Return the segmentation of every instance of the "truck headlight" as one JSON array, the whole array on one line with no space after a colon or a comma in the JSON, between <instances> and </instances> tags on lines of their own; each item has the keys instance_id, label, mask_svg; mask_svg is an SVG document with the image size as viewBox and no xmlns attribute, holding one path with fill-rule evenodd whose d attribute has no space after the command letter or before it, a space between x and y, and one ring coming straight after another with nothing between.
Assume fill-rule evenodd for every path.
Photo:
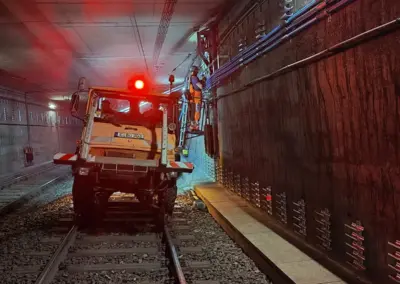
<instances>
[{"instance_id":1,"label":"truck headlight","mask_svg":"<svg viewBox=\"0 0 400 284\"><path fill-rule=\"evenodd\" d=\"M88 168L79 168L78 173L78 175L85 176L89 175L90 169Z\"/></svg>"},{"instance_id":2,"label":"truck headlight","mask_svg":"<svg viewBox=\"0 0 400 284\"><path fill-rule=\"evenodd\" d=\"M171 123L168 125L168 129L171 131L175 131L176 129L176 124L175 123Z\"/></svg>"},{"instance_id":3,"label":"truck headlight","mask_svg":"<svg viewBox=\"0 0 400 284\"><path fill-rule=\"evenodd\" d=\"M170 172L169 174L168 172L169 178L177 178L178 177L178 173L176 172Z\"/></svg>"}]
</instances>

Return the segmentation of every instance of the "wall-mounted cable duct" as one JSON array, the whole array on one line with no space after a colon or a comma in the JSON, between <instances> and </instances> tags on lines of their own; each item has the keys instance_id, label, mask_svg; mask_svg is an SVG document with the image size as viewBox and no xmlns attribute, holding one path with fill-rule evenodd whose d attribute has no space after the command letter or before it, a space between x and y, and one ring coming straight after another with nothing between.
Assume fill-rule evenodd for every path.
<instances>
[{"instance_id":1,"label":"wall-mounted cable duct","mask_svg":"<svg viewBox=\"0 0 400 284\"><path fill-rule=\"evenodd\" d=\"M270 51L285 41L293 37L313 24L323 19L345 7L347 5L355 0L334 0L332 1L314 0L298 11L285 21L286 26L280 25L276 27L269 33L264 36L258 41L249 46L248 48L241 52L214 73L207 81L207 89L218 86L221 81L243 66L248 64L259 57Z\"/></svg>"},{"instance_id":2,"label":"wall-mounted cable duct","mask_svg":"<svg viewBox=\"0 0 400 284\"><path fill-rule=\"evenodd\" d=\"M316 4L323 2L323 0L314 0L298 11L294 13L292 17L288 18L283 24L276 27L270 32L262 37L257 41L241 52L235 56L227 63L215 72L212 78L217 79L222 74L237 66L238 65L242 66L247 58L256 55L260 54L268 45L272 44L289 31L296 28L298 26L321 10L322 6L315 7ZM297 21L296 20L301 16L306 16L308 17L303 17ZM287 24L290 22L292 23L291 25Z\"/></svg>"},{"instance_id":3,"label":"wall-mounted cable duct","mask_svg":"<svg viewBox=\"0 0 400 284\"><path fill-rule=\"evenodd\" d=\"M285 66L271 73L261 77L255 79L241 87L235 90L225 94L218 96L217 100L237 93L238 93L254 85L263 81L270 80L277 77L292 71L323 59L334 55L338 53L354 47L367 41L372 40L380 36L382 36L399 29L400 27L400 18L397 19L362 33L358 35L334 45L324 50L306 58Z\"/></svg>"},{"instance_id":4,"label":"wall-mounted cable duct","mask_svg":"<svg viewBox=\"0 0 400 284\"><path fill-rule=\"evenodd\" d=\"M171 19L174 11L175 5L177 2L177 0L165 0L165 2L160 22L156 39L153 54L153 67L154 69L157 65L160 53L166 37Z\"/></svg>"},{"instance_id":5,"label":"wall-mounted cable duct","mask_svg":"<svg viewBox=\"0 0 400 284\"><path fill-rule=\"evenodd\" d=\"M248 16L262 3L266 0L261 0L263 1L258 1L255 3L251 3L255 1L253 1L248 3L243 10L243 13L240 13L240 16L236 19L234 24L230 27L223 33L219 43L220 45L224 43L229 36L240 23L242 23L246 18Z\"/></svg>"}]
</instances>

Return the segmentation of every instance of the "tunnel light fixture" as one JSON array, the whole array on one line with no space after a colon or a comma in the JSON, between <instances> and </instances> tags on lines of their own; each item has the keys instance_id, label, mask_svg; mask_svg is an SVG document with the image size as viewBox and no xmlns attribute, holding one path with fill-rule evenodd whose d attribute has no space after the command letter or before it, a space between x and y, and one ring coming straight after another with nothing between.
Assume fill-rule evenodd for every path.
<instances>
[{"instance_id":1,"label":"tunnel light fixture","mask_svg":"<svg viewBox=\"0 0 400 284\"><path fill-rule=\"evenodd\" d=\"M50 102L48 105L49 108L53 110L57 108L57 107L54 103Z\"/></svg>"}]
</instances>

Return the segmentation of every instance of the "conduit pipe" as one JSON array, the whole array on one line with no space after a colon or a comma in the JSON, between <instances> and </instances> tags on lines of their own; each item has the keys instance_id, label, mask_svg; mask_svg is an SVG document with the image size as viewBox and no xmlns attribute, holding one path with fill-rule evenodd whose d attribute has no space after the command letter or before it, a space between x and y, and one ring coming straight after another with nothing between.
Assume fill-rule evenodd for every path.
<instances>
[{"instance_id":1,"label":"conduit pipe","mask_svg":"<svg viewBox=\"0 0 400 284\"><path fill-rule=\"evenodd\" d=\"M296 27L298 25L312 16L312 10L308 10L315 5L325 0L314 0L295 13L291 17L286 20L284 26L280 25L274 28L271 32L264 36L258 41L254 43L238 54L231 59L232 60L215 72L214 78L219 77L221 73L225 73L225 69L233 68L231 67L237 65L238 61L243 61L245 57L254 55L257 51L263 48L270 43L270 38L278 32L285 32ZM288 27L288 22L296 20L292 25ZM303 17L297 20L296 19L301 16ZM318 12L316 10L314 13Z\"/></svg>"},{"instance_id":2,"label":"conduit pipe","mask_svg":"<svg viewBox=\"0 0 400 284\"><path fill-rule=\"evenodd\" d=\"M231 69L224 74L220 75L220 74L217 75L216 80L212 83L211 87L215 87L219 82L225 78L230 75L241 67L250 63L256 59L260 56L270 51L277 46L287 40L293 37L297 34L309 27L313 24L327 17L333 13L329 10L335 11L355 0L342 0L336 5L332 8L322 12L312 19L288 33L289 30L293 29L293 27L287 27L283 28L279 35L282 35L281 38L276 39L276 42L271 43L275 38L268 41L261 45L260 48L263 47L265 48L261 51L256 53L252 52L253 56L244 58L242 59L240 64ZM322 8L326 7L323 2L322 5L317 6L315 12L320 12ZM267 45L272 44L269 46Z\"/></svg>"},{"instance_id":3,"label":"conduit pipe","mask_svg":"<svg viewBox=\"0 0 400 284\"><path fill-rule=\"evenodd\" d=\"M248 64L276 47L280 44L296 35L307 28L334 13L356 0L340 0L338 3L337 0L328 0L324 1L320 0L315 0L298 11L286 21L290 25L284 26L280 25L276 27L269 33L237 55L229 62L216 71L207 81L206 88L209 89L218 86L221 81L243 66ZM333 5L328 8L332 3ZM310 18L314 16L311 20Z\"/></svg>"},{"instance_id":4,"label":"conduit pipe","mask_svg":"<svg viewBox=\"0 0 400 284\"><path fill-rule=\"evenodd\" d=\"M245 18L259 5L261 4L259 3L254 3L250 8L246 9L246 11L237 19L235 24L228 29L228 30L220 41L220 44L224 43L228 37L239 24L244 21Z\"/></svg>"},{"instance_id":5,"label":"conduit pipe","mask_svg":"<svg viewBox=\"0 0 400 284\"><path fill-rule=\"evenodd\" d=\"M310 64L321 60L334 55L338 53L354 47L362 43L372 40L377 37L383 36L400 28L400 18L397 19L382 25L369 30L347 40L341 42L335 45L318 53L306 58L285 66L271 73L253 80L252 81L237 89L228 93L218 96L217 100L227 97L240 92L260 82L270 80L274 78Z\"/></svg>"}]
</instances>

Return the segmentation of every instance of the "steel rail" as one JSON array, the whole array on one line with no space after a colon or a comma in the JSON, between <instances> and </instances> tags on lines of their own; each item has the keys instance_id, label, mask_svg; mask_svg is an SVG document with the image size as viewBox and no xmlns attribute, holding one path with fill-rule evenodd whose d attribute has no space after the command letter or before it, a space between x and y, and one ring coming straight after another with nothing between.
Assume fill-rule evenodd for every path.
<instances>
[{"instance_id":1,"label":"steel rail","mask_svg":"<svg viewBox=\"0 0 400 284\"><path fill-rule=\"evenodd\" d=\"M52 162L48 162L42 166L39 166L39 170L30 172L20 175L16 174L12 176L4 178L3 180L0 180L1 183L4 183L0 186L0 190L11 186L17 183L28 179L32 177L37 176L49 171L50 170L57 168L57 165L52 164ZM15 124L17 125L26 126L28 125L26 124ZM3 124L0 124L1 125L8 125L7 123ZM15 125L10 123L9 125ZM34 125L37 126L42 126L40 125Z\"/></svg>"},{"instance_id":2,"label":"steel rail","mask_svg":"<svg viewBox=\"0 0 400 284\"><path fill-rule=\"evenodd\" d=\"M5 205L3 206L5 207L0 208L0 217L6 216L6 215L11 213L18 209L31 199L39 195L45 191L48 187L63 179L66 175L61 175L44 183L40 185L36 188L18 197L14 200Z\"/></svg>"},{"instance_id":3,"label":"steel rail","mask_svg":"<svg viewBox=\"0 0 400 284\"><path fill-rule=\"evenodd\" d=\"M164 226L164 238L166 245L166 252L167 256L169 256L171 263L170 263L172 267L175 278L177 284L186 284L187 282L184 276L184 274L182 268L180 264L179 258L177 253L167 226Z\"/></svg>"},{"instance_id":4,"label":"steel rail","mask_svg":"<svg viewBox=\"0 0 400 284\"><path fill-rule=\"evenodd\" d=\"M60 264L65 258L67 254L69 249L75 240L78 232L78 228L75 224L67 234L64 238L62 242L57 249L55 253L54 253L44 269L37 279L35 284L50 284L53 280L58 270Z\"/></svg>"}]
</instances>

